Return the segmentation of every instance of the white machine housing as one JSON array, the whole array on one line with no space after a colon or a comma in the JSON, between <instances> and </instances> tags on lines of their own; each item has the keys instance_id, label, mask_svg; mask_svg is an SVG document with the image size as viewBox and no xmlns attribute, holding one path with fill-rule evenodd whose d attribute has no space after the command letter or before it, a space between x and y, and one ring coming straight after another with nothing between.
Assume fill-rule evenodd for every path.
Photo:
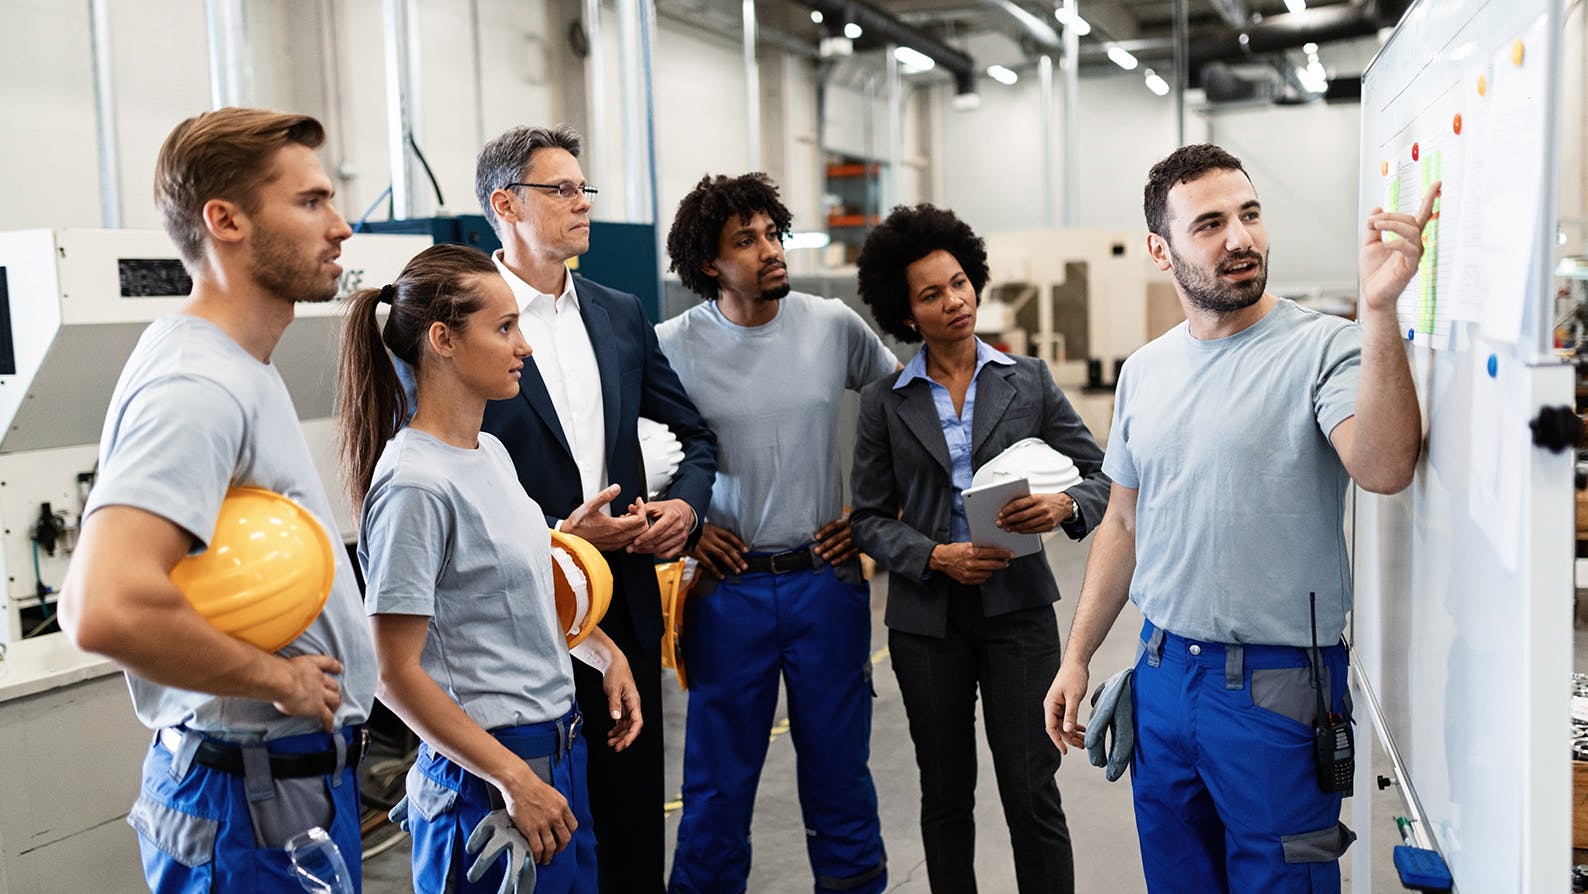
<instances>
[{"instance_id":1,"label":"white machine housing","mask_svg":"<svg viewBox=\"0 0 1588 894\"><path fill-rule=\"evenodd\" d=\"M178 310L189 288L174 245L163 232L150 230L41 229L0 233L0 570L5 580L0 643L21 638L20 608L38 605L36 579L56 590L64 578L111 394L125 362L146 326L158 316ZM272 358L288 388L336 512L336 523L344 540L357 534L348 509L337 496L331 416L341 306L339 301L301 304ZM342 297L359 288L391 282L413 255L432 243L426 236L359 234L342 244ZM39 550L36 575L31 531L45 502L62 521L68 533L52 557Z\"/></svg>"}]
</instances>

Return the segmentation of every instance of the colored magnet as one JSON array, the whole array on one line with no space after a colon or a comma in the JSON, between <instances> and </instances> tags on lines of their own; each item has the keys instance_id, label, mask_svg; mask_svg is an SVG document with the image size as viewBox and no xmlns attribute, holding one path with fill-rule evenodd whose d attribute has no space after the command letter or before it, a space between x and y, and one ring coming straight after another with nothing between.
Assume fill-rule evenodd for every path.
<instances>
[{"instance_id":1,"label":"colored magnet","mask_svg":"<svg viewBox=\"0 0 1588 894\"><path fill-rule=\"evenodd\" d=\"M1408 329L1407 334L1407 340L1414 340L1415 336L1415 329Z\"/></svg>"},{"instance_id":2,"label":"colored magnet","mask_svg":"<svg viewBox=\"0 0 1588 894\"><path fill-rule=\"evenodd\" d=\"M1453 131L1456 135L1460 135L1462 131L1462 116L1458 113L1454 115L1452 125Z\"/></svg>"},{"instance_id":3,"label":"colored magnet","mask_svg":"<svg viewBox=\"0 0 1588 894\"><path fill-rule=\"evenodd\" d=\"M1381 161L1381 176L1387 176L1389 169L1389 165L1388 161Z\"/></svg>"},{"instance_id":4,"label":"colored magnet","mask_svg":"<svg viewBox=\"0 0 1588 894\"><path fill-rule=\"evenodd\" d=\"M1497 378L1497 355L1491 353L1487 359L1486 368L1488 375L1492 378Z\"/></svg>"},{"instance_id":5,"label":"colored magnet","mask_svg":"<svg viewBox=\"0 0 1588 894\"><path fill-rule=\"evenodd\" d=\"M1420 149L1419 144L1414 142L1411 148L1411 157L1413 161L1419 161Z\"/></svg>"},{"instance_id":6,"label":"colored magnet","mask_svg":"<svg viewBox=\"0 0 1588 894\"><path fill-rule=\"evenodd\" d=\"M1487 92L1487 81L1486 76L1480 74L1477 81L1477 91L1480 96L1485 96Z\"/></svg>"},{"instance_id":7,"label":"colored magnet","mask_svg":"<svg viewBox=\"0 0 1588 894\"><path fill-rule=\"evenodd\" d=\"M1519 38L1513 42L1511 49L1511 58L1514 64L1519 66L1523 63L1525 54L1525 48L1523 40Z\"/></svg>"}]
</instances>

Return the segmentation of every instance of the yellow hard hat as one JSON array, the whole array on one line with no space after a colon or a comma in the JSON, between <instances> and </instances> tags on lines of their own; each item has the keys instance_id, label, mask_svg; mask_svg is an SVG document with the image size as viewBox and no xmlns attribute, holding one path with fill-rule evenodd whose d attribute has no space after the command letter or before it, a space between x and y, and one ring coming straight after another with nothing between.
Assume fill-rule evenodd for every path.
<instances>
[{"instance_id":1,"label":"yellow hard hat","mask_svg":"<svg viewBox=\"0 0 1588 894\"><path fill-rule=\"evenodd\" d=\"M559 625L564 631L569 649L578 645L590 634L604 617L610 605L613 585L611 571L600 551L587 541L575 535L551 530L555 600Z\"/></svg>"},{"instance_id":2,"label":"yellow hard hat","mask_svg":"<svg viewBox=\"0 0 1588 894\"><path fill-rule=\"evenodd\" d=\"M686 579L689 559L681 558L670 562L655 565L663 619L663 635L661 657L662 667L674 669L681 689L687 690L688 686L682 640L684 605L690 589L690 581Z\"/></svg>"},{"instance_id":3,"label":"yellow hard hat","mask_svg":"<svg viewBox=\"0 0 1588 894\"><path fill-rule=\"evenodd\" d=\"M182 559L174 568L170 577L192 605L217 629L271 653L294 641L318 617L331 591L335 566L331 543L322 527L304 507L282 495L256 487L232 487L222 502L213 535L205 552Z\"/></svg>"}]
</instances>

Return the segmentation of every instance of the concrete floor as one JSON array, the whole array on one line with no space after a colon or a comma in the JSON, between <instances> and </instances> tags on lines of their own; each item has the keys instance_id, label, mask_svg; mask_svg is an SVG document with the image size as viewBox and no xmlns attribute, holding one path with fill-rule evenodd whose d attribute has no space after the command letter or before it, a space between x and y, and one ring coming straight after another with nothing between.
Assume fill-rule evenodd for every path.
<instances>
[{"instance_id":1,"label":"concrete floor","mask_svg":"<svg viewBox=\"0 0 1588 894\"><path fill-rule=\"evenodd\" d=\"M873 648L876 692L871 765L877 787L888 857L890 892L925 894L929 891L918 827L919 811L916 767L898 687L887 656L882 614L884 586L874 586ZM1145 891L1127 779L1111 784L1079 754L1073 753L1063 763L1058 777L1074 845L1079 893L1134 894ZM805 837L794 786L796 757L781 711L759 788L752 834L755 857L748 890L760 894L802 894L813 887L804 849ZM980 889L986 892L1015 892L1013 865L985 741L981 744L975 851ZM1064 598L1056 606L1060 631L1067 635L1089 545L1054 537L1046 548ZM1394 792L1374 792L1373 868L1374 890L1398 890L1390 859L1391 847L1399 842L1392 819L1401 809ZM669 793L680 789L686 695L664 677L664 714ZM1093 678L1098 682L1133 659L1135 636L1142 619L1130 605L1093 661ZM365 891L374 894L410 890L407 842L365 863ZM666 807L669 854L676 834L679 815L676 796ZM1369 735L1366 726L1360 726L1358 741ZM1342 868L1350 876L1350 854Z\"/></svg>"}]
</instances>

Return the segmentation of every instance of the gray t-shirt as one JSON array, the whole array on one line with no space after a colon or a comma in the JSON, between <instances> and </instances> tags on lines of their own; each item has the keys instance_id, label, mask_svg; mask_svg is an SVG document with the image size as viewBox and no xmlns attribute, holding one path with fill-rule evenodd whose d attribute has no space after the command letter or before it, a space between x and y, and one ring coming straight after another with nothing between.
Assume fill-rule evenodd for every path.
<instances>
[{"instance_id":1,"label":"gray t-shirt","mask_svg":"<svg viewBox=\"0 0 1588 894\"><path fill-rule=\"evenodd\" d=\"M333 589L321 614L304 633L276 654L325 654L342 662L342 701L334 720L339 727L364 722L372 705L377 674L373 646L354 575L288 392L274 364L261 363L212 323L194 316L168 315L150 324L129 358L112 397L100 444L99 474L84 516L103 506L126 505L163 517L187 531L201 547L210 539L225 491L232 485L256 486L287 496L309 510L332 540L335 568ZM137 716L150 728L184 725L234 742L271 739L318 730L317 719L284 716L267 701L217 696L159 685L127 675Z\"/></svg>"},{"instance_id":2,"label":"gray t-shirt","mask_svg":"<svg viewBox=\"0 0 1588 894\"><path fill-rule=\"evenodd\" d=\"M1316 592L1319 643L1334 643L1343 629L1352 594L1341 513L1349 477L1326 435L1354 413L1362 343L1359 325L1284 301L1246 330L1222 339L1197 341L1183 323L1130 356L1119 377L1113 426L1103 469L1120 486L1138 489L1135 572L1130 597L1153 624L1185 637L1214 641L1303 646L1311 643L1308 591Z\"/></svg>"},{"instance_id":3,"label":"gray t-shirt","mask_svg":"<svg viewBox=\"0 0 1588 894\"><path fill-rule=\"evenodd\" d=\"M706 521L735 532L751 550L782 550L809 542L817 529L841 515L843 504L839 441L839 403L845 389L858 391L864 384L897 368L897 360L859 315L839 301L791 291L780 303L776 318L760 327L742 327L726 319L715 301L707 301L657 326L658 340L689 396L718 440L718 468Z\"/></svg>"},{"instance_id":4,"label":"gray t-shirt","mask_svg":"<svg viewBox=\"0 0 1588 894\"><path fill-rule=\"evenodd\" d=\"M481 432L476 450L453 447L425 433L405 427L384 448L363 506L359 555L366 579L366 610L371 614L423 615L431 618L421 662L426 672L484 729L552 721L570 709L574 691L570 656L556 617L549 536L540 507L523 491L508 453L494 436Z\"/></svg>"}]
</instances>

